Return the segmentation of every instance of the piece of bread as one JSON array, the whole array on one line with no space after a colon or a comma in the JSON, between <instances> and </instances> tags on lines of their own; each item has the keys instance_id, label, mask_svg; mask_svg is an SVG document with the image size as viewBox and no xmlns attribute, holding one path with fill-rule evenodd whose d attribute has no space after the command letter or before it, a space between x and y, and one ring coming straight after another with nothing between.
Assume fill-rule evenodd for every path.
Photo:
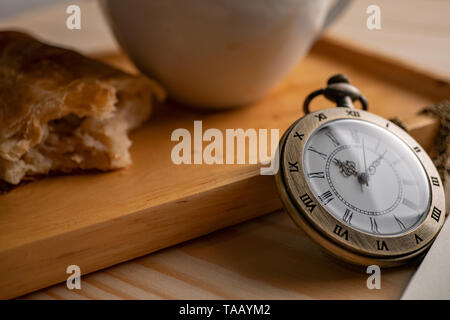
<instances>
[{"instance_id":1,"label":"piece of bread","mask_svg":"<svg viewBox=\"0 0 450 320\"><path fill-rule=\"evenodd\" d=\"M18 184L24 177L45 174L52 171L61 172L70 172L77 169L89 169L110 170L124 167L130 164L131 160L128 150L131 144L127 132L139 126L150 117L152 98L162 100L165 94L161 87L146 77L130 75L73 51L44 44L25 34L17 32L0 32L0 179L11 184Z\"/></svg>"}]
</instances>

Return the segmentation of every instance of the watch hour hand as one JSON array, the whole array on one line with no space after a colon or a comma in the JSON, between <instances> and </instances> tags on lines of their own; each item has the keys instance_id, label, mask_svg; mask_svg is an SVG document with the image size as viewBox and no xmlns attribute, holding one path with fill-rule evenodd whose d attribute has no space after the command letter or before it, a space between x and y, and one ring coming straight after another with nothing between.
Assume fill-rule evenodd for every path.
<instances>
[{"instance_id":1,"label":"watch hour hand","mask_svg":"<svg viewBox=\"0 0 450 320\"><path fill-rule=\"evenodd\" d=\"M355 168L355 163L352 161L345 161L345 162L338 159L334 158L334 162L337 166L341 168L341 173L346 177L350 177L348 176L353 175L357 177L359 182L361 186L361 191L363 191L363 189L362 185L365 184L368 186L368 180L369 176L366 172L360 173L357 172Z\"/></svg>"},{"instance_id":2,"label":"watch hour hand","mask_svg":"<svg viewBox=\"0 0 450 320\"><path fill-rule=\"evenodd\" d=\"M334 158L334 162L341 170L340 172L346 177L348 177L352 175L357 176L358 176L358 173L355 168L356 167L354 162L352 161L345 161L345 162L338 159Z\"/></svg>"}]
</instances>

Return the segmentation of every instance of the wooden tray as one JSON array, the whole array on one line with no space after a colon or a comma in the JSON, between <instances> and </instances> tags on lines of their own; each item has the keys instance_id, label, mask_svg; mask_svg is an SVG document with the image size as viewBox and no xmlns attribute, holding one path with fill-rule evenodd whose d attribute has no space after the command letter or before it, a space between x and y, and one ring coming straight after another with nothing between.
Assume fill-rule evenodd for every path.
<instances>
[{"instance_id":1,"label":"wooden tray","mask_svg":"<svg viewBox=\"0 0 450 320\"><path fill-rule=\"evenodd\" d=\"M203 129L216 128L223 130L227 128L279 128L281 133L302 114L300 105L310 91L324 86L326 79L334 73L346 73L364 93L370 102L370 110L387 118L398 116L409 124L412 133L425 148L431 144L437 124L433 119L413 115L423 107L450 97L450 87L447 82L393 60L377 56L336 40L323 39L314 46L309 56L305 58L284 82L262 101L241 109L219 112L197 111L169 102L157 109L149 124L132 134L133 145L131 151L134 163L129 169L108 173L53 177L23 185L0 197L0 298L11 298L67 279L66 267L73 264L80 266L83 274L98 270L275 210L281 207L272 176L260 176L258 165L174 165L170 159L171 150L176 143L170 141L171 132L179 127L193 131L193 120L203 120ZM133 69L125 57L110 53L99 58L128 70ZM329 107L329 102L318 99L314 106Z\"/></svg>"}]
</instances>

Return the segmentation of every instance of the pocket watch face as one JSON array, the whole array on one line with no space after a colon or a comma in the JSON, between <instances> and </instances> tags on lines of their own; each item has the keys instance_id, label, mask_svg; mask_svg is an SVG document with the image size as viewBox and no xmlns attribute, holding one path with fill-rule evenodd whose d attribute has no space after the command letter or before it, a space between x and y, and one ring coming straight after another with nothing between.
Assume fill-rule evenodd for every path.
<instances>
[{"instance_id":1,"label":"pocket watch face","mask_svg":"<svg viewBox=\"0 0 450 320\"><path fill-rule=\"evenodd\" d=\"M445 199L442 184L437 171L428 155L413 138L400 128L386 119L365 111L358 111L346 108L332 108L311 113L300 119L287 130L280 143L280 168L276 177L278 189L285 208L295 222L310 236L329 252L348 261L366 265L372 263L395 265L417 256L429 246L443 225L445 218Z\"/></svg>"},{"instance_id":2,"label":"pocket watch face","mask_svg":"<svg viewBox=\"0 0 450 320\"><path fill-rule=\"evenodd\" d=\"M303 173L310 188L328 212L347 225L367 233L389 235L404 233L418 225L427 214L430 203L430 188L426 172L414 152L402 141L392 133L374 124L364 121L352 119L341 119L329 122L317 128L310 136L305 145L303 155Z\"/></svg>"}]
</instances>

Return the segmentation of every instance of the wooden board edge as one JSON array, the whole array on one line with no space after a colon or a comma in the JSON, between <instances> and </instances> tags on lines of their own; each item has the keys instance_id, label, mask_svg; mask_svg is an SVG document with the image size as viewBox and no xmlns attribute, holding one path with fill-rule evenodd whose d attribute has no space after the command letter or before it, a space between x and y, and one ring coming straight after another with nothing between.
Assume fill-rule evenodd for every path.
<instances>
[{"instance_id":1,"label":"wooden board edge","mask_svg":"<svg viewBox=\"0 0 450 320\"><path fill-rule=\"evenodd\" d=\"M259 176L247 177L240 181L158 206L154 208L138 212L116 219L71 232L44 239L5 251L0 253L0 299L10 299L67 280L66 268L70 265L78 265L83 275L177 244L279 209L282 206L277 193L273 176ZM182 228L183 223L189 223L189 228ZM206 219L204 212L212 212ZM122 239L127 239L126 244Z\"/></svg>"}]
</instances>

